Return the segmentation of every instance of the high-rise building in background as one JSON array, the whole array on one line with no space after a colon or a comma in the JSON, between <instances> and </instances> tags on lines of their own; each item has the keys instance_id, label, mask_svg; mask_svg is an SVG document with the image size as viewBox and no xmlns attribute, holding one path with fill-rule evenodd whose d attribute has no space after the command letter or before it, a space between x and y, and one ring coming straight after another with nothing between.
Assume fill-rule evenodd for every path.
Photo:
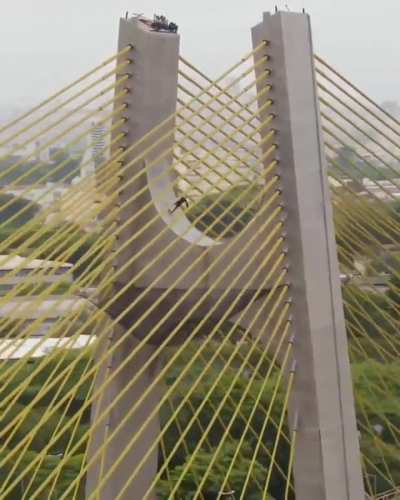
<instances>
[{"instance_id":1,"label":"high-rise building in background","mask_svg":"<svg viewBox=\"0 0 400 500\"><path fill-rule=\"evenodd\" d=\"M106 143L106 136L107 130L105 126L93 123L93 128L91 132L92 148L92 153L95 166L96 167L103 163L107 156Z\"/></svg>"},{"instance_id":2,"label":"high-rise building in background","mask_svg":"<svg viewBox=\"0 0 400 500\"><path fill-rule=\"evenodd\" d=\"M48 147L43 147L42 143L40 141L36 141L35 144L35 159L37 162L48 163L49 163L50 159L50 151Z\"/></svg>"},{"instance_id":3,"label":"high-rise building in background","mask_svg":"<svg viewBox=\"0 0 400 500\"><path fill-rule=\"evenodd\" d=\"M86 177L94 172L97 167L106 161L108 157L108 137L106 133L107 129L105 125L93 122L90 134L90 143L82 160L81 167L81 177Z\"/></svg>"}]
</instances>

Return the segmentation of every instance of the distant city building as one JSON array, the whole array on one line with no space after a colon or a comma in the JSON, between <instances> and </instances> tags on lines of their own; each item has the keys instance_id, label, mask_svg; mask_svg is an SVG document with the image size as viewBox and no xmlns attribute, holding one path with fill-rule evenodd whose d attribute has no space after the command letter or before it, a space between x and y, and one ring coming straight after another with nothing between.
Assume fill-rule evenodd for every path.
<instances>
[{"instance_id":1,"label":"distant city building","mask_svg":"<svg viewBox=\"0 0 400 500\"><path fill-rule=\"evenodd\" d=\"M35 148L36 150L35 144L30 144L24 145L17 143L13 143L0 147L0 161L10 156L20 159L25 158L29 159L31 161L35 161Z\"/></svg>"},{"instance_id":2,"label":"distant city building","mask_svg":"<svg viewBox=\"0 0 400 500\"><path fill-rule=\"evenodd\" d=\"M107 160L109 154L108 150L107 129L103 124L92 123L92 129L90 135L90 142L82 159L81 166L81 178L87 177L93 174L96 169Z\"/></svg>"},{"instance_id":3,"label":"distant city building","mask_svg":"<svg viewBox=\"0 0 400 500\"><path fill-rule=\"evenodd\" d=\"M50 153L49 148L45 147L44 148L42 144L40 141L36 141L35 146L35 160L38 162L45 163L49 163L50 161Z\"/></svg>"},{"instance_id":4,"label":"distant city building","mask_svg":"<svg viewBox=\"0 0 400 500\"><path fill-rule=\"evenodd\" d=\"M63 262L39 259L31 259L15 255L3 255L0 255L0 275L1 279L0 290L2 291L7 290L21 283L37 285L39 283L55 283L59 278L59 276L68 273L72 267L72 264ZM70 282L72 281L71 275L67 275L66 280Z\"/></svg>"},{"instance_id":5,"label":"distant city building","mask_svg":"<svg viewBox=\"0 0 400 500\"><path fill-rule=\"evenodd\" d=\"M31 338L21 339L16 346L15 339L1 339L0 344L1 348L0 359L4 360L15 359L19 359L28 356L31 358L38 358L46 356L54 350L62 348L70 350L77 349L81 349L91 344L95 341L95 336L81 335L75 340L71 342L70 338L53 338L41 339L48 332L46 323L40 330L36 329L36 331ZM55 308L53 302L48 301L49 307ZM57 315L53 322L59 319L62 315ZM78 307L82 303L75 301Z\"/></svg>"},{"instance_id":6,"label":"distant city building","mask_svg":"<svg viewBox=\"0 0 400 500\"><path fill-rule=\"evenodd\" d=\"M386 149L382 149L382 147L372 141L366 143L361 146L354 147L354 150L358 158L363 160L368 163L375 166L377 168L381 167L385 167L385 162L388 166L394 163L397 163L393 156L391 152L392 145L387 141L380 140L380 141Z\"/></svg>"},{"instance_id":7,"label":"distant city building","mask_svg":"<svg viewBox=\"0 0 400 500\"><path fill-rule=\"evenodd\" d=\"M91 133L92 149L92 153L94 161L96 167L103 163L106 158L106 138L107 130L104 125L100 125L93 123L93 127Z\"/></svg>"},{"instance_id":8,"label":"distant city building","mask_svg":"<svg viewBox=\"0 0 400 500\"><path fill-rule=\"evenodd\" d=\"M48 182L49 183L37 185L33 189L30 185L8 186L1 190L1 193L6 194L10 194L14 196L32 201L39 204L44 208L48 208L67 191L68 185L59 184L55 185L54 183Z\"/></svg>"},{"instance_id":9,"label":"distant city building","mask_svg":"<svg viewBox=\"0 0 400 500\"><path fill-rule=\"evenodd\" d=\"M400 197L400 179L396 179L380 181L372 181L368 179L363 179L363 185L367 194L368 194L385 201L390 201L394 198Z\"/></svg>"}]
</instances>

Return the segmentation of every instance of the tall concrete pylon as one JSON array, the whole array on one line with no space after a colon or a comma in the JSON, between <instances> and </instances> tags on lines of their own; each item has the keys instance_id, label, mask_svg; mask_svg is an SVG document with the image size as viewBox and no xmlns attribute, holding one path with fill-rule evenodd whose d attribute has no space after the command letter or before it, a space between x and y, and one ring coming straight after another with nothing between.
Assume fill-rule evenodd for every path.
<instances>
[{"instance_id":1,"label":"tall concrete pylon","mask_svg":"<svg viewBox=\"0 0 400 500\"><path fill-rule=\"evenodd\" d=\"M132 477L147 450L156 442L159 432L158 418L149 417L162 396L162 384L154 382L162 365L162 354L155 360L111 411L107 412L107 408L150 356L166 342L180 343L185 337L189 329L213 309L209 322L214 325L234 302L231 315L238 313L257 295L267 294L270 285L265 280L268 270L264 257L275 242L270 239L270 228L264 224L267 214L277 206L272 203L232 240L216 241L197 230L180 210L171 215L168 210L177 199L173 189L174 173L170 169L173 153L179 54L179 38L178 34L155 32L139 19L122 19L120 23L119 49L131 44L133 48L132 63L128 70L132 75L127 84L130 92L127 100L125 148L134 144L157 126L157 132L134 148L121 166L127 165L121 178L121 185L136 175L137 179L121 191L116 185L120 205L126 207L119 211L118 222L123 223L140 213L119 236L116 245L120 247L133 235L137 235L135 242L120 252L113 265L117 271L134 257L133 262L113 284L113 292L117 293L128 284L128 288L108 311L112 319L125 312L112 336L103 340L98 356L129 329L129 336L116 351L109 362L100 368L94 390L99 389L133 350L139 348L129 362L105 389L92 407L92 426L96 424L99 415L104 412L108 415L93 433L89 448L88 460L93 462L88 469L86 495L92 494L104 474L126 450L127 445L144 423L146 429L129 449L124 459L102 488L96 500L114 500L125 485L130 484L124 494L124 500L143 500L157 469L157 447L149 456L136 475ZM117 426L131 407L150 386L150 393L101 454L97 453L105 439ZM172 340L169 334L187 317ZM185 297L173 315L169 314L175 304ZM144 313L153 307L152 312L142 321ZM166 148L170 148L169 153L157 159ZM160 139L158 146L148 151ZM190 265L191 271L183 275ZM156 497L154 493L146 499Z\"/></svg>"},{"instance_id":2,"label":"tall concrete pylon","mask_svg":"<svg viewBox=\"0 0 400 500\"><path fill-rule=\"evenodd\" d=\"M257 47L262 41L266 41L265 52L256 54L256 59L268 56L264 67L258 66L259 72L269 69L272 89L268 97L272 99L276 118L274 125L277 131L278 156L286 217L285 224L287 235L290 285L291 289L293 324L295 332L294 355L298 363L291 405L292 412L296 411L299 417L294 471L296 500L361 500L365 498L364 492L349 359L332 214L325 164L315 77L312 38L309 15L281 12L273 15L265 13L262 22L252 29L253 46ZM262 84L258 84L258 92L262 91Z\"/></svg>"},{"instance_id":3,"label":"tall concrete pylon","mask_svg":"<svg viewBox=\"0 0 400 500\"><path fill-rule=\"evenodd\" d=\"M179 50L179 35L153 32L138 19L120 21L120 50L130 43L134 48L130 73L125 146L129 147L161 123L156 134L141 142L127 158L121 182L137 176L128 189L118 190L119 204L125 206L118 214L120 223L132 219L144 206L148 207L120 234L116 245L121 246L134 234L140 235L115 261L116 271L134 258L133 262L113 284L114 293L128 287L109 312L112 319L124 312L113 335L103 341L103 351L129 329L130 334L108 363L99 370L95 391L135 351L129 362L107 387L93 407L93 424L102 411L108 415L93 435L87 459L92 460L104 440L115 428L146 389L152 388L148 395L88 471L87 494L94 491L102 476L123 453L125 457L99 493L99 500L113 500L127 483L124 499L143 500L157 471L157 447L142 464L138 474L133 475L148 449L157 441L160 425L157 417L148 418L162 397L163 385L155 382L163 360L160 354L108 414L107 408L138 370L166 342L181 343L190 327L212 309L211 323L217 321L237 297L241 297L231 312L232 318L257 296L269 293L269 284L260 288L269 269L261 264L268 248L251 262L256 250L264 247L271 230L263 225L267 214L259 215L231 241L216 242L192 227L183 212L167 213L177 198L172 188L174 173L170 171L175 125L173 115L176 108ZM264 54L258 50L256 60L266 54L270 56L263 69L271 69L273 109L276 116L273 125L277 132L278 155L285 212L285 237L287 241L293 322L296 335L293 354L298 364L290 410L298 415L298 439L295 463L295 497L300 500L359 500L364 499L358 442L334 234L324 162L314 75L311 35L308 16L289 13L265 14L262 23L253 29L253 44L258 48L263 40L269 41ZM170 336L184 317L188 317L172 340ZM182 303L173 315L168 314L182 297ZM171 149L161 160L157 158L166 147ZM127 443L137 434L134 444L127 449ZM149 147L158 140L160 144L149 152ZM151 309L152 313L143 319L143 312ZM245 253L239 251L253 241ZM145 432L137 433L145 423ZM229 287L238 275L234 288ZM212 308L223 295L217 308ZM190 272L180 277L192 265Z\"/></svg>"}]
</instances>

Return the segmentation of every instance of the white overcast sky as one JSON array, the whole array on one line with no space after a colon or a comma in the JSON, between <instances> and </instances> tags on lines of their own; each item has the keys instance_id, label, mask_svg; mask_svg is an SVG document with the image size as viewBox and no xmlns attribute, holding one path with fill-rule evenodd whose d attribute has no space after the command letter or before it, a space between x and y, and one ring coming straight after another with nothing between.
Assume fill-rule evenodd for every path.
<instances>
[{"instance_id":1,"label":"white overcast sky","mask_svg":"<svg viewBox=\"0 0 400 500\"><path fill-rule=\"evenodd\" d=\"M128 0L14 0L0 2L0 106L29 105L41 99L115 52L119 17L127 11L144 13L150 17L155 12L164 14L179 25L182 41L181 53L215 76L250 49L250 27L261 19L261 12L273 9L275 5L285 10L285 4L293 11L304 9L312 15L315 49L323 56L379 101L388 100L400 100L400 0L273 0Z\"/></svg>"}]
</instances>

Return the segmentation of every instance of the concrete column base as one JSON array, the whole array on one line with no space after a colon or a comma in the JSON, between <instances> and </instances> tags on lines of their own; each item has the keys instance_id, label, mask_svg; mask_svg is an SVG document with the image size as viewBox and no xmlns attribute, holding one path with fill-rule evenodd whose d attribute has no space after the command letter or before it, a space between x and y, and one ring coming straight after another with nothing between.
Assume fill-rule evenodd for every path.
<instances>
[{"instance_id":1,"label":"concrete column base","mask_svg":"<svg viewBox=\"0 0 400 500\"><path fill-rule=\"evenodd\" d=\"M105 483L96 500L114 500L125 486L129 484L123 496L123 500L142 500L149 489L158 467L158 448L155 448L134 479L129 479L150 447L159 436L160 428L158 415L150 420L149 416L160 400L162 391L160 385L155 385L154 389L121 428L103 452L88 469L86 489L86 495L88 499L102 479L129 445L128 453ZM108 414L94 432L89 447L88 460L89 462L108 436L112 434L121 421L147 388L152 385L155 378L161 369L158 361L144 372ZM156 347L144 345L107 387L92 407L92 425L96 424L99 415L106 411L109 406L128 384L151 355ZM139 341L132 336L128 336L112 357L111 366L102 366L97 375L94 391L102 387L105 381L128 356L137 345ZM130 442L144 423L148 424L139 439L130 447ZM96 357L98 359L108 346L108 339L104 339ZM114 333L113 344L124 334L124 329L120 328ZM157 498L154 491L147 499L153 500Z\"/></svg>"}]
</instances>

